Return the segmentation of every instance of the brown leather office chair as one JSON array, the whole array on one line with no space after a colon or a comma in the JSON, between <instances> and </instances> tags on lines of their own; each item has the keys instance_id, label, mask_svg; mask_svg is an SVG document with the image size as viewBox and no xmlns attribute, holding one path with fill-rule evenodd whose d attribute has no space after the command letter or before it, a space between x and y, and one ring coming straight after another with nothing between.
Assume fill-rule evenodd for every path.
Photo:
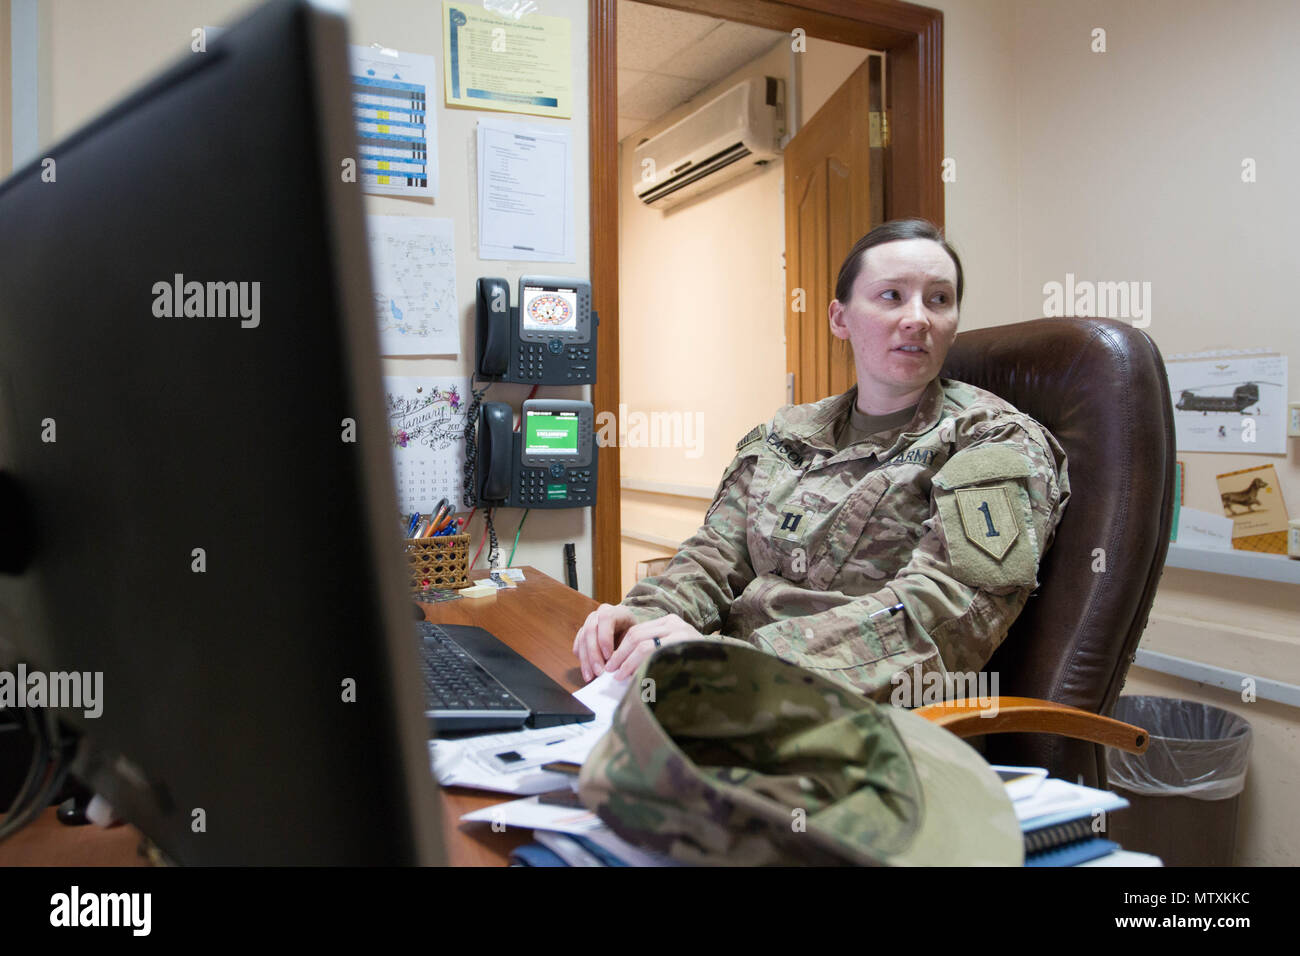
<instances>
[{"instance_id":1,"label":"brown leather office chair","mask_svg":"<svg viewBox=\"0 0 1300 956\"><path fill-rule=\"evenodd\" d=\"M918 712L964 737L986 733L984 752L990 763L1043 766L1054 776L1099 787L1106 783L1103 747L1094 740L1140 753L1147 739L1138 728L1092 716L1111 714L1144 629L1167 553L1173 509L1175 450L1173 411L1163 361L1154 342L1141 330L1107 319L1046 318L958 334L940 375L976 385L999 395L1050 429L1067 452L1071 497L1039 574L1040 585L985 669L999 674L999 693L1028 701L1001 700L998 718L980 718L959 708L929 707ZM1093 572L1097 549L1104 551L1105 572Z\"/></svg>"}]
</instances>

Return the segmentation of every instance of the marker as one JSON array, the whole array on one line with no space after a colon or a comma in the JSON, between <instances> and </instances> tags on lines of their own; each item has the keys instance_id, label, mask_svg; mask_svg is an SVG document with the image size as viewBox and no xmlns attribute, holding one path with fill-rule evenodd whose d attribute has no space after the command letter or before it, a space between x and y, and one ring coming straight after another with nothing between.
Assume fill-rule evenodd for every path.
<instances>
[{"instance_id":1,"label":"marker","mask_svg":"<svg viewBox=\"0 0 1300 956\"><path fill-rule=\"evenodd\" d=\"M905 609L903 603L898 603L890 607L886 607L879 610L868 615L868 619L874 618L887 613L891 613Z\"/></svg>"}]
</instances>

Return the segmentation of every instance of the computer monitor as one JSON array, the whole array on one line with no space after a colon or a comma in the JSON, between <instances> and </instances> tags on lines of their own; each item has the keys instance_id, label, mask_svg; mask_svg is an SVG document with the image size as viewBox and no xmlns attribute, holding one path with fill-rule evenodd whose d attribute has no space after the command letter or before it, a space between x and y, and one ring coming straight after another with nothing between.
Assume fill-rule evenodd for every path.
<instances>
[{"instance_id":1,"label":"computer monitor","mask_svg":"<svg viewBox=\"0 0 1300 956\"><path fill-rule=\"evenodd\" d=\"M431 775L409 595L404 586L360 186L345 171L356 156L345 23L312 3L278 0L263 6L0 185L0 471L0 527L31 530L27 546L7 534L0 566L0 669L102 675L101 709L59 708L61 726L79 737L73 772L181 864L302 864L438 862L437 792Z\"/></svg>"}]
</instances>

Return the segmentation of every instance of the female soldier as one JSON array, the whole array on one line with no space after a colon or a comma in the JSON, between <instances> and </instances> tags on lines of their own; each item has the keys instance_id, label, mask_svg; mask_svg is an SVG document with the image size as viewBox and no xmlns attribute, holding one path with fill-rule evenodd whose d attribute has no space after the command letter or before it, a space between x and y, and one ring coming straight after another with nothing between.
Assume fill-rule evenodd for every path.
<instances>
[{"instance_id":1,"label":"female soldier","mask_svg":"<svg viewBox=\"0 0 1300 956\"><path fill-rule=\"evenodd\" d=\"M906 669L944 674L983 668L1037 584L1036 573L1069 497L1065 453L1048 430L987 390L937 376L956 334L964 280L960 260L935 226L920 219L881 224L858 241L841 267L829 311L830 330L852 347L857 383L847 393L810 404L785 407L741 439L700 529L684 543L662 575L639 582L619 606L602 605L587 618L573 644L586 680L607 670L628 677L658 645L691 639L735 639L848 682L877 701L891 698L891 676Z\"/></svg>"}]
</instances>

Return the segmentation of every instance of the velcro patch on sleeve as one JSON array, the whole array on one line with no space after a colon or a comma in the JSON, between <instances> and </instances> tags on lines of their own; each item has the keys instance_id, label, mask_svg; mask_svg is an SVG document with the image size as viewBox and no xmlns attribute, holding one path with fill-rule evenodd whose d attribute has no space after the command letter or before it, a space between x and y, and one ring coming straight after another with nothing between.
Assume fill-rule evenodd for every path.
<instances>
[{"instance_id":1,"label":"velcro patch on sleeve","mask_svg":"<svg viewBox=\"0 0 1300 956\"><path fill-rule=\"evenodd\" d=\"M1026 455L1013 446L1001 445L985 445L965 449L952 457L934 476L933 482L944 489L954 489L968 485L1030 476L1033 469Z\"/></svg>"},{"instance_id":2,"label":"velcro patch on sleeve","mask_svg":"<svg viewBox=\"0 0 1300 956\"><path fill-rule=\"evenodd\" d=\"M1005 589L1037 586L1038 557L1029 524L1031 513L1028 493L1022 479L1011 480L946 490L936 487L935 502L938 510L952 576L970 586L988 589Z\"/></svg>"},{"instance_id":3,"label":"velcro patch on sleeve","mask_svg":"<svg viewBox=\"0 0 1300 956\"><path fill-rule=\"evenodd\" d=\"M767 431L767 425L760 424L747 433L736 445L736 451L740 451L753 442L760 442L765 439Z\"/></svg>"}]
</instances>

